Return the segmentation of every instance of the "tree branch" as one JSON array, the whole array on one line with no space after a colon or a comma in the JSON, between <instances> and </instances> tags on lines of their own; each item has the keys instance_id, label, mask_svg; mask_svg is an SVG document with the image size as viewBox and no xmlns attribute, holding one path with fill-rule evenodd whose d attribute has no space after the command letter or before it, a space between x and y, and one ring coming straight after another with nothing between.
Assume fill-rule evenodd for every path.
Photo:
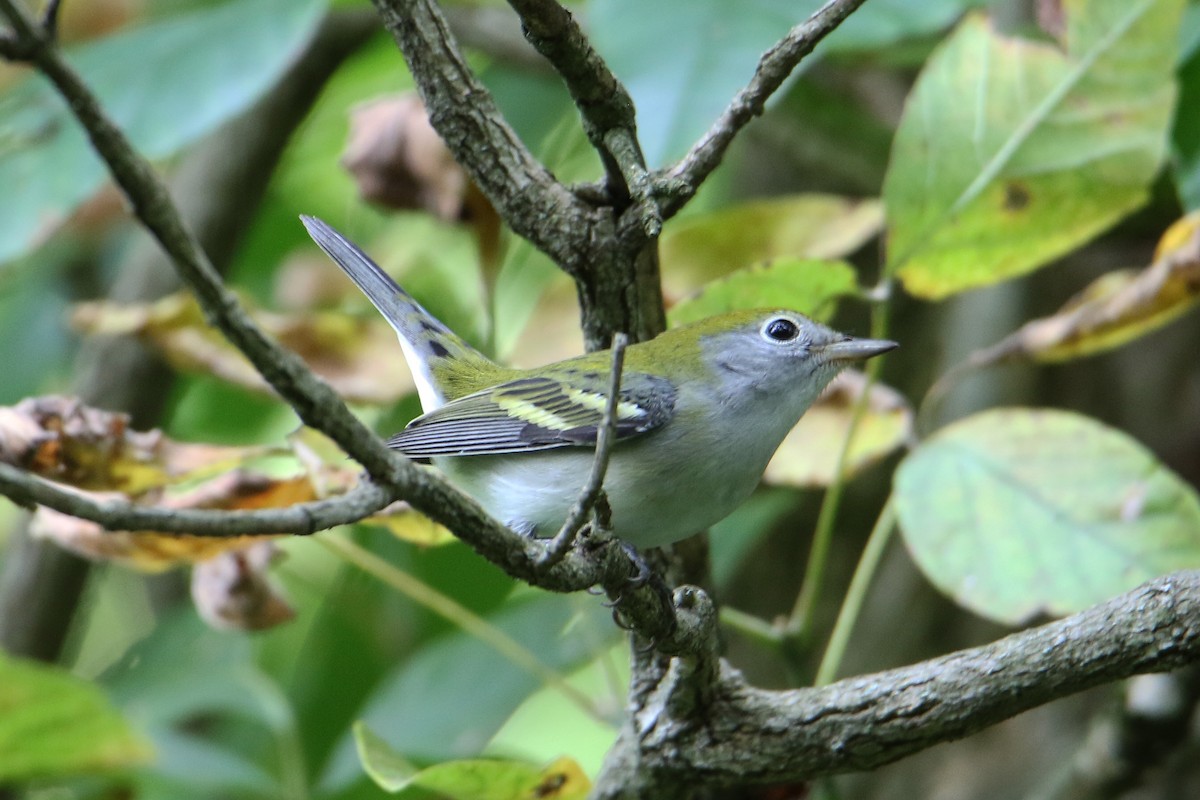
<instances>
[{"instance_id":1,"label":"tree branch","mask_svg":"<svg viewBox=\"0 0 1200 800\"><path fill-rule=\"evenodd\" d=\"M229 265L244 231L253 218L288 139L339 64L378 28L373 13L360 11L330 13L303 52L274 87L248 110L226 123L191 150L171 169L170 192L182 214L221 273ZM0 572L0 647L12 653L48 660L57 658L86 581L86 562L51 541L29 538L24 520L7 547ZM71 392L86 404L126 411L137 428L152 427L157 423L174 373L136 340L126 337L103 337L85 340L74 363ZM119 302L148 301L179 289L179 280L159 247L148 237L141 237L127 255L107 295Z\"/></svg>"},{"instance_id":2,"label":"tree branch","mask_svg":"<svg viewBox=\"0 0 1200 800\"><path fill-rule=\"evenodd\" d=\"M535 159L501 115L490 93L475 77L456 45L443 14L431 0L374 0L380 16L401 49L424 102L432 124L452 152L512 229L551 257L567 273L577 277L587 271L590 234L603 215L584 204Z\"/></svg>"},{"instance_id":3,"label":"tree branch","mask_svg":"<svg viewBox=\"0 0 1200 800\"><path fill-rule=\"evenodd\" d=\"M584 130L593 146L600 155L608 175L610 194L615 199L634 197L638 171L645 172L645 163L637 142L635 106L627 91L595 50L570 12L554 0L508 0L520 18L526 38L553 66L562 78L582 117ZM609 135L619 131L624 133L620 140L624 146L623 152L614 151Z\"/></svg>"},{"instance_id":4,"label":"tree branch","mask_svg":"<svg viewBox=\"0 0 1200 800\"><path fill-rule=\"evenodd\" d=\"M304 535L360 520L393 502L392 492L364 480L343 495L286 507L236 511L204 509L179 509L138 505L124 500L101 500L91 494L68 489L0 461L0 493L22 506L42 505L60 512L95 522L107 530L150 531L208 537L227 537L278 533Z\"/></svg>"},{"instance_id":5,"label":"tree branch","mask_svg":"<svg viewBox=\"0 0 1200 800\"><path fill-rule=\"evenodd\" d=\"M712 786L800 781L835 773L876 768L939 743L961 738L1049 701L1139 673L1168 671L1200 660L1200 570L1158 578L1126 594L1065 619L1015 634L996 642L899 669L845 680L823 688L770 691L750 687L737 672L727 668L702 726L693 718L663 714L669 703L640 712L624 730L599 779L596 798L655 796L651 788L681 781ZM631 765L638 776L632 787L628 780Z\"/></svg>"},{"instance_id":6,"label":"tree branch","mask_svg":"<svg viewBox=\"0 0 1200 800\"><path fill-rule=\"evenodd\" d=\"M804 22L796 26L782 39L763 54L752 78L705 134L678 163L659 172L656 180L663 218L669 218L679 210L720 163L730 144L743 127L755 117L762 114L767 100L782 84L800 62L822 40L866 0L831 0Z\"/></svg>"},{"instance_id":7,"label":"tree branch","mask_svg":"<svg viewBox=\"0 0 1200 800\"><path fill-rule=\"evenodd\" d=\"M493 519L474 501L438 477L416 468L408 459L392 451L352 415L333 390L313 374L299 358L267 337L253 322L235 297L225 286L185 224L153 169L132 147L122 132L107 118L94 95L60 56L55 45L40 33L11 0L0 0L0 12L8 17L31 61L65 98L138 217L170 257L181 278L192 288L208 320L245 354L268 383L287 401L305 423L327 435L365 468L375 484L386 490L391 499L404 499L421 512L455 532L465 543L518 579L554 591L575 591L599 584L608 589L619 585L628 574L628 559L614 547L588 558L572 553L559 564L545 570L537 568L544 544L516 534ZM626 618L649 639L657 638L667 648L686 639L670 637L677 628L672 610L663 608L649 587L630 592ZM578 202L563 190L570 203ZM460 58L456 68L466 69Z\"/></svg>"}]
</instances>

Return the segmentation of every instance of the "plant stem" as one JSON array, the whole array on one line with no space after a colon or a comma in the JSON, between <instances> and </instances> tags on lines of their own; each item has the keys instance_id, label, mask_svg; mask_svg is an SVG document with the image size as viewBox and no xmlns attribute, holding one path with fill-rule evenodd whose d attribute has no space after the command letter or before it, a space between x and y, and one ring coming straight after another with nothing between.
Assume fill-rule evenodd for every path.
<instances>
[{"instance_id":1,"label":"plant stem","mask_svg":"<svg viewBox=\"0 0 1200 800\"><path fill-rule=\"evenodd\" d=\"M873 528L855 571L815 678L815 686L827 685L835 680L851 634L862 608L869 587L895 527L896 515L893 496L889 496Z\"/></svg>"},{"instance_id":2,"label":"plant stem","mask_svg":"<svg viewBox=\"0 0 1200 800\"><path fill-rule=\"evenodd\" d=\"M817 520L813 541L801 589L786 626L787 634L805 644L811 637L816 610L823 586L829 551L843 488L846 480L845 470L852 444L868 404L871 389L875 383L881 362L874 360L867 363L865 371L867 379L861 395L854 406L849 427L838 456L833 479L825 494ZM884 291L884 298L871 308L871 338L886 338L889 320L887 299Z\"/></svg>"},{"instance_id":3,"label":"plant stem","mask_svg":"<svg viewBox=\"0 0 1200 800\"><path fill-rule=\"evenodd\" d=\"M324 536L317 539L321 544L347 561L400 592L418 604L446 619L493 648L508 660L537 677L543 684L558 691L592 718L604 724L612 723L598 709L588 696L567 682L563 676L540 660L534 653L504 632L453 599L345 538L336 536Z\"/></svg>"},{"instance_id":4,"label":"plant stem","mask_svg":"<svg viewBox=\"0 0 1200 800\"><path fill-rule=\"evenodd\" d=\"M780 627L752 614L727 606L722 606L719 611L719 619L722 624L742 634L755 642L777 648L783 639Z\"/></svg>"}]
</instances>

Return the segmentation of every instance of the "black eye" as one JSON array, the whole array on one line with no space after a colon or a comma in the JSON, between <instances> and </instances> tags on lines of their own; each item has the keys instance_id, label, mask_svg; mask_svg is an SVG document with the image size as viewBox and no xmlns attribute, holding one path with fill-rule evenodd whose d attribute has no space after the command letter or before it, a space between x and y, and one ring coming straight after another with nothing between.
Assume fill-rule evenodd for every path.
<instances>
[{"instance_id":1,"label":"black eye","mask_svg":"<svg viewBox=\"0 0 1200 800\"><path fill-rule=\"evenodd\" d=\"M769 321L763 329L764 334L770 339L778 342L789 342L797 338L800 332L798 325L790 319L786 318L776 318Z\"/></svg>"}]
</instances>

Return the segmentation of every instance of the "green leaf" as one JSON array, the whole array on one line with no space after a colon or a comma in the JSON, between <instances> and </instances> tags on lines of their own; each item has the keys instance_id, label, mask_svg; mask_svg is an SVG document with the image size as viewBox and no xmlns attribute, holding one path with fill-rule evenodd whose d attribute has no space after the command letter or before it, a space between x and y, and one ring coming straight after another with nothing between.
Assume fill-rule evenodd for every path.
<instances>
[{"instance_id":1,"label":"green leaf","mask_svg":"<svg viewBox=\"0 0 1200 800\"><path fill-rule=\"evenodd\" d=\"M1185 209L1191 211L1200 208L1200 49L1196 49L1195 37L1200 28L1200 7L1189 5L1185 18L1191 20L1192 41L1184 44L1193 48L1189 55L1179 68L1180 95L1178 100L1172 136L1175 155L1171 168L1179 197Z\"/></svg>"},{"instance_id":2,"label":"green leaf","mask_svg":"<svg viewBox=\"0 0 1200 800\"><path fill-rule=\"evenodd\" d=\"M971 15L930 59L910 97L895 140L883 194L890 228L888 266L913 294L934 299L1027 273L1098 234L1145 201L1149 184L1162 162L1177 89L1173 77L1182 0L1092 0L1071 5L1063 47L998 35L981 15Z\"/></svg>"},{"instance_id":3,"label":"green leaf","mask_svg":"<svg viewBox=\"0 0 1200 800\"><path fill-rule=\"evenodd\" d=\"M1001 409L977 414L939 431L904 459L895 477L897 510L905 541L917 564L938 588L969 609L997 621L1016 624L1038 613L1063 614L1075 612L1173 570L1200 567L1200 502L1195 491L1129 436L1081 415L1057 410Z\"/></svg>"},{"instance_id":4,"label":"green leaf","mask_svg":"<svg viewBox=\"0 0 1200 800\"><path fill-rule=\"evenodd\" d=\"M584 798L590 785L581 771L570 759L561 759L544 769L523 761L495 759L475 759L445 762L418 771L364 724L356 723L354 733L360 756L367 771L380 787L393 794L405 794L407 789L425 789L449 800L571 800Z\"/></svg>"},{"instance_id":5,"label":"green leaf","mask_svg":"<svg viewBox=\"0 0 1200 800\"><path fill-rule=\"evenodd\" d=\"M827 41L829 51L853 51L882 48L911 38L929 35L950 25L956 17L968 9L984 5L987 0L923 0L917 4L909 0L872 0L847 19Z\"/></svg>"},{"instance_id":6,"label":"green leaf","mask_svg":"<svg viewBox=\"0 0 1200 800\"><path fill-rule=\"evenodd\" d=\"M70 51L67 59L95 93L109 116L143 154L153 159L168 156L248 107L274 84L312 33L325 5L324 0L240 0L205 8L124 31ZM80 203L99 187L108 175L65 103L45 80L33 75L0 95L0 187L0 264L39 244Z\"/></svg>"},{"instance_id":7,"label":"green leaf","mask_svg":"<svg viewBox=\"0 0 1200 800\"><path fill-rule=\"evenodd\" d=\"M495 323L494 353L502 359L510 356L543 295L555 281L570 281L548 257L523 238L511 234L507 239L505 257L497 276L493 301L493 311ZM563 111L535 151L560 181L569 182L593 180L600 174L601 169L595 154L578 123L578 112L572 107Z\"/></svg>"},{"instance_id":8,"label":"green leaf","mask_svg":"<svg viewBox=\"0 0 1200 800\"><path fill-rule=\"evenodd\" d=\"M596 707L608 710L608 719L603 721L583 712L580 707L554 688L543 687L526 699L505 722L488 744L483 756L516 757L536 763L546 763L567 753L588 774L597 774L607 753L615 740L620 723L619 712L623 706L629 679L628 648L626 642L619 642L587 663L568 677L568 682L585 695L596 699ZM753 538L734 534L731 539Z\"/></svg>"},{"instance_id":9,"label":"green leaf","mask_svg":"<svg viewBox=\"0 0 1200 800\"><path fill-rule=\"evenodd\" d=\"M762 52L808 15L815 2L794 3L777 0L745 0L736 4L723 0L661 0L649 4L638 0L595 0L588 5L588 26L595 46L627 87L638 110L638 132L644 153L650 166L659 166L682 155L723 110L738 89L750 79Z\"/></svg>"},{"instance_id":10,"label":"green leaf","mask_svg":"<svg viewBox=\"0 0 1200 800\"><path fill-rule=\"evenodd\" d=\"M132 730L97 687L59 668L10 658L0 652L0 783L79 773L132 765L148 761L153 754L150 744Z\"/></svg>"},{"instance_id":11,"label":"green leaf","mask_svg":"<svg viewBox=\"0 0 1200 800\"><path fill-rule=\"evenodd\" d=\"M359 715L362 721L407 757L420 762L476 756L507 717L541 685L535 676L502 657L487 644L464 632L457 632L424 647L379 683ZM581 663L592 655L593 648L609 644L605 638L613 629L600 603L588 603L561 596L540 594L511 603L489 617L490 622L540 657L548 666L561 670ZM342 788L358 775L354 741L348 737L338 747L321 782L321 788L332 791Z\"/></svg>"},{"instance_id":12,"label":"green leaf","mask_svg":"<svg viewBox=\"0 0 1200 800\"><path fill-rule=\"evenodd\" d=\"M153 631L130 648L103 676L113 700L155 744L156 756L153 765L138 771L138 778L171 787L163 796L247 797L279 797L286 793L282 786L288 783L275 775L277 754L285 752L294 734L271 708L278 705L279 690L253 664L253 644L248 637L216 632L202 623L190 607L157 618ZM244 747L246 741L262 742L263 748Z\"/></svg>"},{"instance_id":13,"label":"green leaf","mask_svg":"<svg viewBox=\"0 0 1200 800\"><path fill-rule=\"evenodd\" d=\"M661 252L664 292L669 300L676 301L693 293L709 282L745 267L783 259L835 259L854 253L881 230L882 208L878 202L855 200L831 195L805 194L746 203L712 213L695 215L671 224L662 240Z\"/></svg>"},{"instance_id":14,"label":"green leaf","mask_svg":"<svg viewBox=\"0 0 1200 800\"><path fill-rule=\"evenodd\" d=\"M729 311L767 307L784 307L798 310L815 319L825 321L832 317L840 298L857 294L858 288L855 272L849 264L840 261L799 260L786 259L775 263L745 269L708 284L695 296L674 305L669 314L670 325L677 326Z\"/></svg>"},{"instance_id":15,"label":"green leaf","mask_svg":"<svg viewBox=\"0 0 1200 800\"><path fill-rule=\"evenodd\" d=\"M770 484L800 487L829 486L837 479L839 456L850 430L860 398L868 388L866 376L859 371L849 370L840 374L783 440L764 472L764 481ZM902 447L911 436L913 413L906 399L893 388L879 384L869 386L866 404L843 463L841 477L851 478Z\"/></svg>"},{"instance_id":16,"label":"green leaf","mask_svg":"<svg viewBox=\"0 0 1200 800\"><path fill-rule=\"evenodd\" d=\"M595 46L626 85L637 106L639 137L649 164L655 167L680 156L705 132L734 96L750 79L764 51L825 4L820 0L658 0L651 4L638 0L592 0L588 5L588 28ZM873 0L856 12L820 46L823 51L875 48L910 36L925 34L944 27L964 7L975 4L961 0Z\"/></svg>"},{"instance_id":17,"label":"green leaf","mask_svg":"<svg viewBox=\"0 0 1200 800\"><path fill-rule=\"evenodd\" d=\"M393 793L409 785L420 770L392 748L363 722L359 721L354 723L352 730L360 762L373 781L382 788Z\"/></svg>"}]
</instances>

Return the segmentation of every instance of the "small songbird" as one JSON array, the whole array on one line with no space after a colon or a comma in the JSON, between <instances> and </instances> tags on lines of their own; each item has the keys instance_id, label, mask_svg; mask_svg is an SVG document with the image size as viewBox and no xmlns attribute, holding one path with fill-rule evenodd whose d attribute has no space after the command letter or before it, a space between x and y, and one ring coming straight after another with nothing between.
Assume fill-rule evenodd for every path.
<instances>
[{"instance_id":1,"label":"small songbird","mask_svg":"<svg viewBox=\"0 0 1200 800\"><path fill-rule=\"evenodd\" d=\"M627 348L616 410L616 435L604 484L614 535L639 548L666 545L702 530L726 517L752 493L780 442L836 374L845 366L893 350L896 342L848 337L789 309L734 311L674 329ZM414 459L429 460L510 529L534 536L554 536L587 481L606 405L612 360L609 351L598 351L526 371L496 364L432 316L356 246L321 219L301 217L312 238L345 271L395 329L418 390L424 412L387 444Z\"/></svg>"}]
</instances>

